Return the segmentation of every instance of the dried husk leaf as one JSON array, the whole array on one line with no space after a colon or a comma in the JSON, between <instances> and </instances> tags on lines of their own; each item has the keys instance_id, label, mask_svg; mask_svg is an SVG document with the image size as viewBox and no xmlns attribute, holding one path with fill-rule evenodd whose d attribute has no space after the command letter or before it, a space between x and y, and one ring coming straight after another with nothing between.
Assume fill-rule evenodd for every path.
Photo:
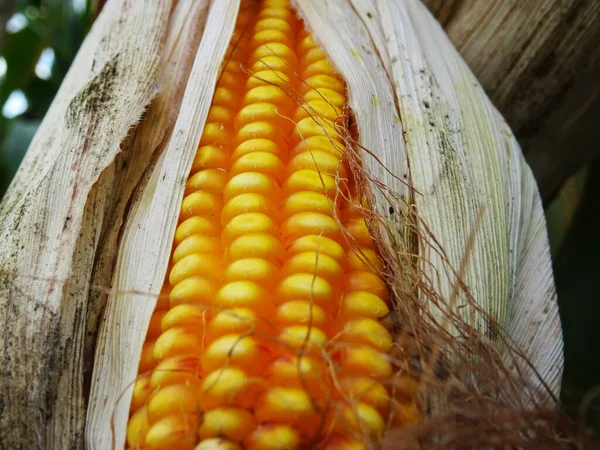
<instances>
[{"instance_id":1,"label":"dried husk leaf","mask_svg":"<svg viewBox=\"0 0 600 450\"><path fill-rule=\"evenodd\" d=\"M600 113L600 90L598 84L600 76L600 1L590 0L424 0L448 33L449 38L467 63L495 105L503 115L516 135L536 178L544 202L550 201L567 178L598 154L597 142L600 136L597 118Z\"/></svg>"},{"instance_id":2,"label":"dried husk leaf","mask_svg":"<svg viewBox=\"0 0 600 450\"><path fill-rule=\"evenodd\" d=\"M155 85L159 70L159 57L167 31L165 18L170 14L171 1L126 1L108 3L86 40L37 134L18 173L0 207L0 271L2 278L0 289L0 327L3 331L0 346L0 385L2 400L0 407L0 448L82 448L86 396L83 377L83 345L86 334L87 289L114 175L111 165L128 130L139 118L156 91Z\"/></svg>"},{"instance_id":3,"label":"dried husk leaf","mask_svg":"<svg viewBox=\"0 0 600 450\"><path fill-rule=\"evenodd\" d=\"M413 187L422 194L414 197L420 217L429 225L453 267L459 267L472 231L476 234L462 278L476 301L500 328L500 333L479 315L464 318L494 340L506 332L537 370L553 392L558 394L562 372L562 335L542 206L534 179L510 130L441 28L419 1L409 0L405 2L379 2L386 32L403 123L405 127ZM452 276L440 284L440 291L450 295L454 280ZM535 386L541 381L529 372L527 380ZM442 272L442 264L439 260L432 268ZM480 229L473 228L479 221Z\"/></svg>"},{"instance_id":4,"label":"dried husk leaf","mask_svg":"<svg viewBox=\"0 0 600 450\"><path fill-rule=\"evenodd\" d=\"M165 277L186 182L204 126L223 59L233 31L239 7L239 0L211 2L205 27L183 98L179 114L165 151L161 153L152 170L147 173L133 200L122 234L112 282L112 291L108 297L98 339L86 429L86 444L92 449L123 448L133 385L137 376L138 363L149 322Z\"/></svg>"},{"instance_id":5,"label":"dried husk leaf","mask_svg":"<svg viewBox=\"0 0 600 450\"><path fill-rule=\"evenodd\" d=\"M84 353L92 356L86 361L85 374L86 382L90 381L96 344L98 325L106 303L107 291L106 287L110 286L122 227L134 192L138 190L143 177L151 170L160 154L165 148L176 121L184 92L208 13L208 0L183 0L178 2L169 19L169 29L164 48L160 65L161 69L157 82L159 90L140 122L121 145L122 152L118 155L114 163L115 170L114 187L111 194L110 208L106 214L95 260L87 317L86 329L93 332L87 332Z\"/></svg>"}]
</instances>

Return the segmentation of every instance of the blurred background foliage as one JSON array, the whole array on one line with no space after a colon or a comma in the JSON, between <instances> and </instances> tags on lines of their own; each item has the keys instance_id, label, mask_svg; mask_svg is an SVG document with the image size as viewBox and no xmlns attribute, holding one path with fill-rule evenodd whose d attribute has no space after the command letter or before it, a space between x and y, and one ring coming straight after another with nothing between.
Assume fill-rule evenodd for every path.
<instances>
[{"instance_id":1,"label":"blurred background foliage","mask_svg":"<svg viewBox=\"0 0 600 450\"><path fill-rule=\"evenodd\" d=\"M103 1L97 0L0 0L0 199L4 194L77 51ZM562 397L571 416L579 419L596 429L600 429L600 297L600 217L597 213L600 209L600 161L595 161L567 181L558 195L548 204L546 209L565 344L565 370Z\"/></svg>"}]
</instances>

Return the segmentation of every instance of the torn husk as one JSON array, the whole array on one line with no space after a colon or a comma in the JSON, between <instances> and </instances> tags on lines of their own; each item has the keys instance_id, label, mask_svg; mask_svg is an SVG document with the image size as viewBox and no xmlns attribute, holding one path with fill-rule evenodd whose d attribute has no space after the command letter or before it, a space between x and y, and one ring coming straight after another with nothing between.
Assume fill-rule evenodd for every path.
<instances>
[{"instance_id":1,"label":"torn husk","mask_svg":"<svg viewBox=\"0 0 600 450\"><path fill-rule=\"evenodd\" d=\"M181 1L171 10L171 2L127 2L122 8L113 0L104 9L72 70L74 81L64 85L1 208L3 216L3 282L0 296L4 325L14 338L2 355L4 396L18 406L1 423L15 430L2 444L7 448L26 441L44 448L80 447L83 439L83 421L87 406L85 441L89 448L123 448L132 388L146 331L163 282L186 180L201 135L239 7L239 1L197 2ZM423 401L423 416L448 418L457 413L447 379L457 379L459 397L479 393L504 412L528 410L551 404L562 374L562 341L543 215L535 183L512 134L443 33L420 2L298 0L297 11L346 82L358 138L350 146L350 159L370 208L370 225L387 265L385 277L396 296L397 370L421 376L423 396L436 393L435 406ZM84 104L97 98L84 81L128 56L128 51L137 53L125 60L139 65L109 74L114 86L91 111L68 99L74 97ZM101 27L122 25L119 51L104 49ZM89 399L84 392L82 372L96 343ZM528 420L514 425L525 432L550 433L546 428L530 428ZM153 97L158 82L158 94L135 129L126 134ZM92 287L87 298L89 283L112 286L107 296ZM18 358L21 351L35 356L31 367ZM477 414L489 413L490 403L473 406ZM72 153L81 148L89 149L74 163ZM131 160L116 160L119 146ZM427 421L421 432L414 431L421 440L430 429ZM104 55L108 62L103 65L90 54ZM96 323L103 310L101 326L96 341ZM26 428L25 417L41 417ZM135 46L141 41L149 44L146 51ZM118 20L127 9L125 26ZM51 150L42 154L42 144Z\"/></svg>"}]
</instances>

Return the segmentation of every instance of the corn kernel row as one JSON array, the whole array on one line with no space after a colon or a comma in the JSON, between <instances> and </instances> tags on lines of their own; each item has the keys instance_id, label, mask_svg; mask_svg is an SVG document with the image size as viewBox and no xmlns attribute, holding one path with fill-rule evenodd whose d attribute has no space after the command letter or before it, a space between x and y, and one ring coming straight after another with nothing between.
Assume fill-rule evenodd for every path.
<instances>
[{"instance_id":1,"label":"corn kernel row","mask_svg":"<svg viewBox=\"0 0 600 450\"><path fill-rule=\"evenodd\" d=\"M220 77L186 188L165 292L169 297L168 304L160 300L150 324L133 393L126 441L131 448L181 449L212 450L322 448L331 450L358 449L382 434L388 413L393 408L405 421L417 417L412 396L404 396L399 409L385 386L393 371L387 355L392 347L391 335L378 319L389 313L386 285L377 274L382 268L360 211L335 196L349 176L343 156L344 142L339 133L344 126L345 86L311 36L303 30L287 0L243 1L226 64ZM337 224L340 218L353 239L349 245ZM405 385L414 387L405 376Z\"/></svg>"}]
</instances>

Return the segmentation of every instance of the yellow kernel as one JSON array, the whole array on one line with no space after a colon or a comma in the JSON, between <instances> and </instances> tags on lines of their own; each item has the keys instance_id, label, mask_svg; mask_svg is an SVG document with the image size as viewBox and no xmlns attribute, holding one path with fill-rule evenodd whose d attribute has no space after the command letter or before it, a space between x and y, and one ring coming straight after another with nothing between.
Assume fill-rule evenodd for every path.
<instances>
[{"instance_id":1,"label":"yellow kernel","mask_svg":"<svg viewBox=\"0 0 600 450\"><path fill-rule=\"evenodd\" d=\"M255 282L267 288L273 286L276 282L278 273L277 268L275 265L267 260L260 258L243 258L233 262L226 268L224 276L226 281L246 280Z\"/></svg>"},{"instance_id":2,"label":"yellow kernel","mask_svg":"<svg viewBox=\"0 0 600 450\"><path fill-rule=\"evenodd\" d=\"M252 233L263 233L276 235L279 231L276 223L267 215L260 213L245 213L235 217L223 228L222 239L224 243L228 244L241 236Z\"/></svg>"},{"instance_id":3,"label":"yellow kernel","mask_svg":"<svg viewBox=\"0 0 600 450\"><path fill-rule=\"evenodd\" d=\"M244 73L242 64L238 61L230 59L229 59L224 62L224 66L223 70L226 71L230 72L233 74L241 76Z\"/></svg>"},{"instance_id":4,"label":"yellow kernel","mask_svg":"<svg viewBox=\"0 0 600 450\"><path fill-rule=\"evenodd\" d=\"M146 435L150 426L147 415L147 410L143 407L132 415L128 422L126 434L127 442L130 447L137 447L141 445L145 442Z\"/></svg>"},{"instance_id":5,"label":"yellow kernel","mask_svg":"<svg viewBox=\"0 0 600 450\"><path fill-rule=\"evenodd\" d=\"M291 426L279 424L263 424L256 428L244 441L244 448L247 450L292 450L300 448L301 441L299 433Z\"/></svg>"},{"instance_id":6,"label":"yellow kernel","mask_svg":"<svg viewBox=\"0 0 600 450\"><path fill-rule=\"evenodd\" d=\"M279 304L292 300L301 300L312 301L317 304L323 306L327 309L333 305L334 297L334 291L330 283L320 277L305 273L301 273L288 276L281 281L276 291L275 297L275 301Z\"/></svg>"},{"instance_id":7,"label":"yellow kernel","mask_svg":"<svg viewBox=\"0 0 600 450\"><path fill-rule=\"evenodd\" d=\"M282 116L282 112L280 112L275 104L266 102L258 102L249 104L241 109L236 116L235 121L235 129L238 130L244 126L253 122L261 121L274 122L278 123L280 125L289 127L290 121L285 119Z\"/></svg>"},{"instance_id":8,"label":"yellow kernel","mask_svg":"<svg viewBox=\"0 0 600 450\"><path fill-rule=\"evenodd\" d=\"M390 311L386 303L379 297L371 292L365 291L357 291L344 294L340 308L341 314L343 318L358 318L362 317L374 319L379 319L385 317Z\"/></svg>"},{"instance_id":9,"label":"yellow kernel","mask_svg":"<svg viewBox=\"0 0 600 450\"><path fill-rule=\"evenodd\" d=\"M320 235L307 235L297 239L287 248L286 252L289 257L297 253L313 251L330 256L340 262L345 256L345 252L342 246L334 240Z\"/></svg>"},{"instance_id":10,"label":"yellow kernel","mask_svg":"<svg viewBox=\"0 0 600 450\"><path fill-rule=\"evenodd\" d=\"M232 132L229 128L222 124L212 123L206 123L199 145L200 146L210 145L223 146L227 145L231 143L232 136Z\"/></svg>"},{"instance_id":11,"label":"yellow kernel","mask_svg":"<svg viewBox=\"0 0 600 450\"><path fill-rule=\"evenodd\" d=\"M279 214L276 206L272 200L264 195L253 193L245 193L236 196L229 200L223 209L221 215L221 222L225 225L235 217L242 214L249 213L262 213L272 218L276 218Z\"/></svg>"},{"instance_id":12,"label":"yellow kernel","mask_svg":"<svg viewBox=\"0 0 600 450\"><path fill-rule=\"evenodd\" d=\"M241 442L256 426L255 420L251 413L242 408L222 407L205 412L202 424L198 433L201 439L220 437L226 438L236 443Z\"/></svg>"},{"instance_id":13,"label":"yellow kernel","mask_svg":"<svg viewBox=\"0 0 600 450\"><path fill-rule=\"evenodd\" d=\"M340 135L340 130L334 127L332 122L318 118L308 117L298 121L290 139L295 143L314 136L325 136L337 141L341 144L342 137Z\"/></svg>"},{"instance_id":14,"label":"yellow kernel","mask_svg":"<svg viewBox=\"0 0 600 450\"><path fill-rule=\"evenodd\" d=\"M224 285L217 293L214 300L214 305L218 308L232 308L243 307L252 309L261 315L261 312L266 313L270 311L272 306L272 299L270 294L265 288L254 282L243 280L239 280L230 282Z\"/></svg>"},{"instance_id":15,"label":"yellow kernel","mask_svg":"<svg viewBox=\"0 0 600 450\"><path fill-rule=\"evenodd\" d=\"M217 87L212 102L212 106L222 106L226 108L231 110L235 110L239 105L240 100L240 96L234 89L230 89L223 87Z\"/></svg>"},{"instance_id":16,"label":"yellow kernel","mask_svg":"<svg viewBox=\"0 0 600 450\"><path fill-rule=\"evenodd\" d=\"M205 191L219 195L222 193L228 178L227 172L221 169L205 169L195 174L189 178L186 184L186 195L196 191Z\"/></svg>"},{"instance_id":17,"label":"yellow kernel","mask_svg":"<svg viewBox=\"0 0 600 450\"><path fill-rule=\"evenodd\" d=\"M307 79L313 76L323 74L327 74L335 76L339 76L331 65L326 59L322 59L315 62L311 64L302 71L300 75L301 79Z\"/></svg>"},{"instance_id":18,"label":"yellow kernel","mask_svg":"<svg viewBox=\"0 0 600 450\"><path fill-rule=\"evenodd\" d=\"M303 97L306 102L311 102L314 100L323 100L331 104L335 107L342 109L345 105L346 101L343 95L337 92L330 89L324 88L318 88L308 91Z\"/></svg>"},{"instance_id":19,"label":"yellow kernel","mask_svg":"<svg viewBox=\"0 0 600 450\"><path fill-rule=\"evenodd\" d=\"M249 65L253 65L258 61L268 56L275 56L285 60L287 64L294 68L297 66L297 58L294 51L285 44L278 42L274 42L261 45L254 50L250 56L249 61Z\"/></svg>"},{"instance_id":20,"label":"yellow kernel","mask_svg":"<svg viewBox=\"0 0 600 450\"><path fill-rule=\"evenodd\" d=\"M202 356L202 369L204 373L209 373L227 365L237 366L250 373L256 374L262 371L269 357L267 351L252 337L235 334L220 337L209 345L204 352Z\"/></svg>"},{"instance_id":21,"label":"yellow kernel","mask_svg":"<svg viewBox=\"0 0 600 450\"><path fill-rule=\"evenodd\" d=\"M253 152L240 157L231 167L230 174L232 176L245 172L255 172L264 174L279 181L283 179L285 170L282 162L276 155L266 152Z\"/></svg>"},{"instance_id":22,"label":"yellow kernel","mask_svg":"<svg viewBox=\"0 0 600 450\"><path fill-rule=\"evenodd\" d=\"M257 138L255 139L250 139L238 145L234 151L231 158L233 162L234 161L247 154L255 152L264 152L271 153L281 158L284 156L284 153L280 147L274 142L268 139L262 138Z\"/></svg>"},{"instance_id":23,"label":"yellow kernel","mask_svg":"<svg viewBox=\"0 0 600 450\"><path fill-rule=\"evenodd\" d=\"M198 305L209 305L216 290L215 282L205 277L197 276L193 276L182 281L172 288L170 298L170 303L171 307L181 304L188 303L194 303Z\"/></svg>"},{"instance_id":24,"label":"yellow kernel","mask_svg":"<svg viewBox=\"0 0 600 450\"><path fill-rule=\"evenodd\" d=\"M329 103L324 100L315 100L299 105L294 114L293 119L296 123L308 117L325 119L332 122L340 120L344 123L344 118L342 110ZM339 150L336 154L340 155Z\"/></svg>"},{"instance_id":25,"label":"yellow kernel","mask_svg":"<svg viewBox=\"0 0 600 450\"><path fill-rule=\"evenodd\" d=\"M258 15L258 19L271 18L277 18L285 20L289 24L293 23L295 17L292 11L287 8L281 7L263 7Z\"/></svg>"},{"instance_id":26,"label":"yellow kernel","mask_svg":"<svg viewBox=\"0 0 600 450\"><path fill-rule=\"evenodd\" d=\"M283 238L288 241L292 241L300 237L308 235L321 234L336 240L341 240L340 229L335 219L325 214L312 212L300 212L292 216L282 224L281 231Z\"/></svg>"},{"instance_id":27,"label":"yellow kernel","mask_svg":"<svg viewBox=\"0 0 600 450\"><path fill-rule=\"evenodd\" d=\"M220 438L210 438L204 440L197 445L193 450L243 450L240 446L228 440Z\"/></svg>"},{"instance_id":28,"label":"yellow kernel","mask_svg":"<svg viewBox=\"0 0 600 450\"><path fill-rule=\"evenodd\" d=\"M310 191L323 193L333 199L336 192L336 182L335 178L329 175L310 170L303 169L293 173L287 178L282 187L282 192L284 196L288 196L295 192L302 191Z\"/></svg>"},{"instance_id":29,"label":"yellow kernel","mask_svg":"<svg viewBox=\"0 0 600 450\"><path fill-rule=\"evenodd\" d=\"M284 20L277 18L265 18L260 20L255 24L254 29L255 33L265 30L276 30L281 32L289 36L292 34L293 30L290 24Z\"/></svg>"},{"instance_id":30,"label":"yellow kernel","mask_svg":"<svg viewBox=\"0 0 600 450\"><path fill-rule=\"evenodd\" d=\"M275 385L285 387L292 387L304 389L308 389L309 393L314 396L323 396L325 387L323 382L325 375L325 370L322 364L313 359L308 356L300 356L287 354L275 359L269 366L264 373L265 381L268 385Z\"/></svg>"},{"instance_id":31,"label":"yellow kernel","mask_svg":"<svg viewBox=\"0 0 600 450\"><path fill-rule=\"evenodd\" d=\"M273 387L266 392L259 400L256 406L255 411L256 419L260 422L268 422L272 421L297 423L307 419L314 415L315 411L310 397L307 392L302 389L281 387Z\"/></svg>"},{"instance_id":32,"label":"yellow kernel","mask_svg":"<svg viewBox=\"0 0 600 450\"><path fill-rule=\"evenodd\" d=\"M249 90L259 86L273 85L281 87L285 87L289 85L290 79L286 74L280 71L274 70L261 70L252 74L246 83L246 90Z\"/></svg>"},{"instance_id":33,"label":"yellow kernel","mask_svg":"<svg viewBox=\"0 0 600 450\"><path fill-rule=\"evenodd\" d=\"M276 71L284 73L289 78L293 78L297 77L294 68L287 64L287 62L283 59L273 55L268 56L264 57L254 63L251 67L251 72L255 73L268 70Z\"/></svg>"},{"instance_id":34,"label":"yellow kernel","mask_svg":"<svg viewBox=\"0 0 600 450\"><path fill-rule=\"evenodd\" d=\"M378 380L384 380L389 378L393 372L391 363L385 354L367 345L352 345L342 349L341 356L341 364L343 369L349 374L363 375L371 377Z\"/></svg>"},{"instance_id":35,"label":"yellow kernel","mask_svg":"<svg viewBox=\"0 0 600 450\"><path fill-rule=\"evenodd\" d=\"M347 377L340 379L341 390L340 395L353 402L358 401L369 405L373 407L383 415L388 411L390 402L390 397L384 385L377 381L365 376L359 376L355 377Z\"/></svg>"},{"instance_id":36,"label":"yellow kernel","mask_svg":"<svg viewBox=\"0 0 600 450\"><path fill-rule=\"evenodd\" d=\"M368 247L372 246L373 241L369 233L367 226L363 217L357 217L352 219L345 224L345 228L348 233L353 237L355 242L359 245Z\"/></svg>"},{"instance_id":37,"label":"yellow kernel","mask_svg":"<svg viewBox=\"0 0 600 450\"><path fill-rule=\"evenodd\" d=\"M196 398L196 386L183 384L178 384L162 387L152 394L147 404L148 418L151 423L156 422L162 418L171 415L196 413L197 409Z\"/></svg>"},{"instance_id":38,"label":"yellow kernel","mask_svg":"<svg viewBox=\"0 0 600 450\"><path fill-rule=\"evenodd\" d=\"M331 283L334 286L341 288L341 279L343 272L341 265L333 258L325 254L314 252L302 252L292 256L287 260L282 269L281 276L286 276L290 274L303 272L306 273L315 274Z\"/></svg>"},{"instance_id":39,"label":"yellow kernel","mask_svg":"<svg viewBox=\"0 0 600 450\"><path fill-rule=\"evenodd\" d=\"M254 50L258 47L264 44L268 44L274 42L282 43L290 47L294 46L291 37L280 31L271 29L267 30L260 31L254 34L249 44L250 51ZM245 87L248 89L248 86Z\"/></svg>"},{"instance_id":40,"label":"yellow kernel","mask_svg":"<svg viewBox=\"0 0 600 450\"><path fill-rule=\"evenodd\" d=\"M150 385L152 389L164 386L175 384L195 383L198 379L198 370L200 366L199 358L195 356L182 355L176 357L167 359L161 362L153 371L150 380Z\"/></svg>"},{"instance_id":41,"label":"yellow kernel","mask_svg":"<svg viewBox=\"0 0 600 450\"><path fill-rule=\"evenodd\" d=\"M211 373L203 380L199 396L199 403L204 411L223 406L238 406L247 409L253 408L258 394L261 388L258 380L255 380L250 377L241 369L233 367L224 367Z\"/></svg>"},{"instance_id":42,"label":"yellow kernel","mask_svg":"<svg viewBox=\"0 0 600 450\"><path fill-rule=\"evenodd\" d=\"M352 431L373 438L377 438L381 436L385 428L385 423L378 411L371 406L364 403L357 403L350 405L344 405L339 413L338 419L336 422L336 430L342 433Z\"/></svg>"},{"instance_id":43,"label":"yellow kernel","mask_svg":"<svg viewBox=\"0 0 600 450\"><path fill-rule=\"evenodd\" d=\"M182 202L180 218L183 220L187 219L193 216L202 216L213 217L219 214L222 207L222 200L217 196L205 191L198 191L190 194L185 197Z\"/></svg>"},{"instance_id":44,"label":"yellow kernel","mask_svg":"<svg viewBox=\"0 0 600 450\"><path fill-rule=\"evenodd\" d=\"M231 243L227 250L226 259L232 261L249 257L255 257L267 260L275 264L279 264L284 258L284 254L282 245L276 237L270 234L262 233L250 233L238 237Z\"/></svg>"},{"instance_id":45,"label":"yellow kernel","mask_svg":"<svg viewBox=\"0 0 600 450\"><path fill-rule=\"evenodd\" d=\"M158 360L154 357L154 353L155 341L148 341L143 344L138 370L141 374L147 372L151 370L158 364Z\"/></svg>"},{"instance_id":46,"label":"yellow kernel","mask_svg":"<svg viewBox=\"0 0 600 450\"><path fill-rule=\"evenodd\" d=\"M146 401L152 392L150 385L150 372L144 373L138 376L134 385L133 390L130 411L134 412L141 408L146 402Z\"/></svg>"},{"instance_id":47,"label":"yellow kernel","mask_svg":"<svg viewBox=\"0 0 600 450\"><path fill-rule=\"evenodd\" d=\"M345 324L340 337L341 341L354 344L367 344L382 352L390 352L393 343L389 331L381 324L376 320L368 318L360 318L349 321Z\"/></svg>"},{"instance_id":48,"label":"yellow kernel","mask_svg":"<svg viewBox=\"0 0 600 450\"><path fill-rule=\"evenodd\" d=\"M314 62L327 58L326 54L321 48L314 46L305 49L303 52L302 50L303 55L301 59L300 66L304 67Z\"/></svg>"},{"instance_id":49,"label":"yellow kernel","mask_svg":"<svg viewBox=\"0 0 600 450\"><path fill-rule=\"evenodd\" d=\"M332 153L320 150L310 150L298 154L291 160L287 167L288 173L303 169L314 170L334 176L338 176L344 178L347 176L346 170L339 157L332 154Z\"/></svg>"},{"instance_id":50,"label":"yellow kernel","mask_svg":"<svg viewBox=\"0 0 600 450\"><path fill-rule=\"evenodd\" d=\"M310 136L312 137L305 138L294 147L290 153L290 156L293 157L307 150L319 150L328 152L339 158L341 157L345 149L344 145L338 141L328 136Z\"/></svg>"},{"instance_id":51,"label":"yellow kernel","mask_svg":"<svg viewBox=\"0 0 600 450\"><path fill-rule=\"evenodd\" d=\"M282 325L302 324L306 324L310 323L317 327L323 328L327 322L327 317L323 309L317 305L311 303L307 301L301 301L290 301L283 304L277 309L275 318L278 323Z\"/></svg>"},{"instance_id":52,"label":"yellow kernel","mask_svg":"<svg viewBox=\"0 0 600 450\"><path fill-rule=\"evenodd\" d=\"M163 332L171 328L178 327L186 327L200 332L204 328L210 317L204 309L192 304L181 304L175 306L168 311L163 318L161 325Z\"/></svg>"},{"instance_id":53,"label":"yellow kernel","mask_svg":"<svg viewBox=\"0 0 600 450\"><path fill-rule=\"evenodd\" d=\"M199 148L195 156L190 173L195 173L205 169L225 169L229 167L229 154L221 147L213 145L206 145Z\"/></svg>"},{"instance_id":54,"label":"yellow kernel","mask_svg":"<svg viewBox=\"0 0 600 450\"><path fill-rule=\"evenodd\" d=\"M314 40L311 34L307 32L304 28L298 35L297 38L299 42L298 43L297 51L301 54L305 53L311 49L317 47L317 45Z\"/></svg>"},{"instance_id":55,"label":"yellow kernel","mask_svg":"<svg viewBox=\"0 0 600 450\"><path fill-rule=\"evenodd\" d=\"M169 416L165 417L154 423L148 431L145 442L148 447L152 450L169 450L193 447L196 440L196 433L197 419L195 414L174 414Z\"/></svg>"},{"instance_id":56,"label":"yellow kernel","mask_svg":"<svg viewBox=\"0 0 600 450\"><path fill-rule=\"evenodd\" d=\"M321 353L324 350L327 343L327 335L321 330L315 326L301 325L290 325L283 329L279 336L279 341L287 346L292 348L294 352L301 349L305 351Z\"/></svg>"},{"instance_id":57,"label":"yellow kernel","mask_svg":"<svg viewBox=\"0 0 600 450\"><path fill-rule=\"evenodd\" d=\"M312 89L326 88L344 95L345 89L344 83L337 78L321 73L319 73L303 80L304 81L300 86L300 91L303 93L310 91Z\"/></svg>"},{"instance_id":58,"label":"yellow kernel","mask_svg":"<svg viewBox=\"0 0 600 450\"><path fill-rule=\"evenodd\" d=\"M238 70L232 70L229 68L225 67L225 70L223 70L218 80L217 86L220 87L232 89L234 90L239 89L240 84L244 82L244 77L242 72ZM230 60L231 63L235 63L236 61Z\"/></svg>"},{"instance_id":59,"label":"yellow kernel","mask_svg":"<svg viewBox=\"0 0 600 450\"><path fill-rule=\"evenodd\" d=\"M195 275L205 276L217 280L220 278L222 271L222 267L221 262L213 256L201 253L186 256L179 260L172 268L169 277L169 282L173 286L182 281Z\"/></svg>"},{"instance_id":60,"label":"yellow kernel","mask_svg":"<svg viewBox=\"0 0 600 450\"><path fill-rule=\"evenodd\" d=\"M185 327L175 327L165 330L157 340L154 346L153 355L156 360L163 360L169 357L181 355L197 355L201 354L203 348L202 335L195 330Z\"/></svg>"},{"instance_id":61,"label":"yellow kernel","mask_svg":"<svg viewBox=\"0 0 600 450\"><path fill-rule=\"evenodd\" d=\"M233 121L234 117L232 110L228 108L221 106L215 105L210 108L207 119L207 123L217 123L226 125L230 125ZM222 75L219 85L223 86L225 85L220 82L224 81L227 85L227 79L224 80Z\"/></svg>"},{"instance_id":62,"label":"yellow kernel","mask_svg":"<svg viewBox=\"0 0 600 450\"><path fill-rule=\"evenodd\" d=\"M319 192L301 191L300 192L296 192L287 197L283 203L281 212L284 217L290 217L295 214L301 212L321 212L328 215L333 216L334 206L334 201L324 194Z\"/></svg>"},{"instance_id":63,"label":"yellow kernel","mask_svg":"<svg viewBox=\"0 0 600 450\"><path fill-rule=\"evenodd\" d=\"M256 86L246 93L243 99L243 106L264 103L272 104L281 114L285 116L285 112L292 109L293 103L288 94L280 87L273 85ZM258 119L241 127L238 132L240 134L248 132L244 130L255 124L264 124L263 128L266 130L270 126L279 127L278 131L282 132L280 122L284 119L280 116L277 116L276 124L271 124L269 118L269 112L266 110L264 111L266 119L260 120ZM239 140L239 134L235 141ZM257 137L268 137L266 136L254 136Z\"/></svg>"},{"instance_id":64,"label":"yellow kernel","mask_svg":"<svg viewBox=\"0 0 600 450\"><path fill-rule=\"evenodd\" d=\"M225 202L227 202L236 196L245 193L254 193L263 195L277 201L279 197L279 186L273 179L263 173L255 172L247 172L245 173L240 173L232 177L224 188L223 195Z\"/></svg>"},{"instance_id":65,"label":"yellow kernel","mask_svg":"<svg viewBox=\"0 0 600 450\"><path fill-rule=\"evenodd\" d=\"M185 256L197 253L204 253L212 256L216 256L222 254L221 240L218 238L201 234L195 234L183 239L177 246L173 254L173 262L176 263Z\"/></svg>"},{"instance_id":66,"label":"yellow kernel","mask_svg":"<svg viewBox=\"0 0 600 450\"><path fill-rule=\"evenodd\" d=\"M218 236L220 228L217 220L212 219L200 216L195 216L187 219L177 227L175 235L175 243L178 244L188 237L195 234L201 234L212 236Z\"/></svg>"},{"instance_id":67,"label":"yellow kernel","mask_svg":"<svg viewBox=\"0 0 600 450\"><path fill-rule=\"evenodd\" d=\"M228 334L242 334L250 330L255 329L258 321L258 317L254 311L248 308L239 308L227 309L216 314L209 324L207 331L207 341L211 341L221 336Z\"/></svg>"},{"instance_id":68,"label":"yellow kernel","mask_svg":"<svg viewBox=\"0 0 600 450\"><path fill-rule=\"evenodd\" d=\"M369 271L353 271L348 273L345 282L345 287L347 292L358 291L364 291L372 293L384 301L387 300L388 295L387 288L384 281L377 275Z\"/></svg>"}]
</instances>

